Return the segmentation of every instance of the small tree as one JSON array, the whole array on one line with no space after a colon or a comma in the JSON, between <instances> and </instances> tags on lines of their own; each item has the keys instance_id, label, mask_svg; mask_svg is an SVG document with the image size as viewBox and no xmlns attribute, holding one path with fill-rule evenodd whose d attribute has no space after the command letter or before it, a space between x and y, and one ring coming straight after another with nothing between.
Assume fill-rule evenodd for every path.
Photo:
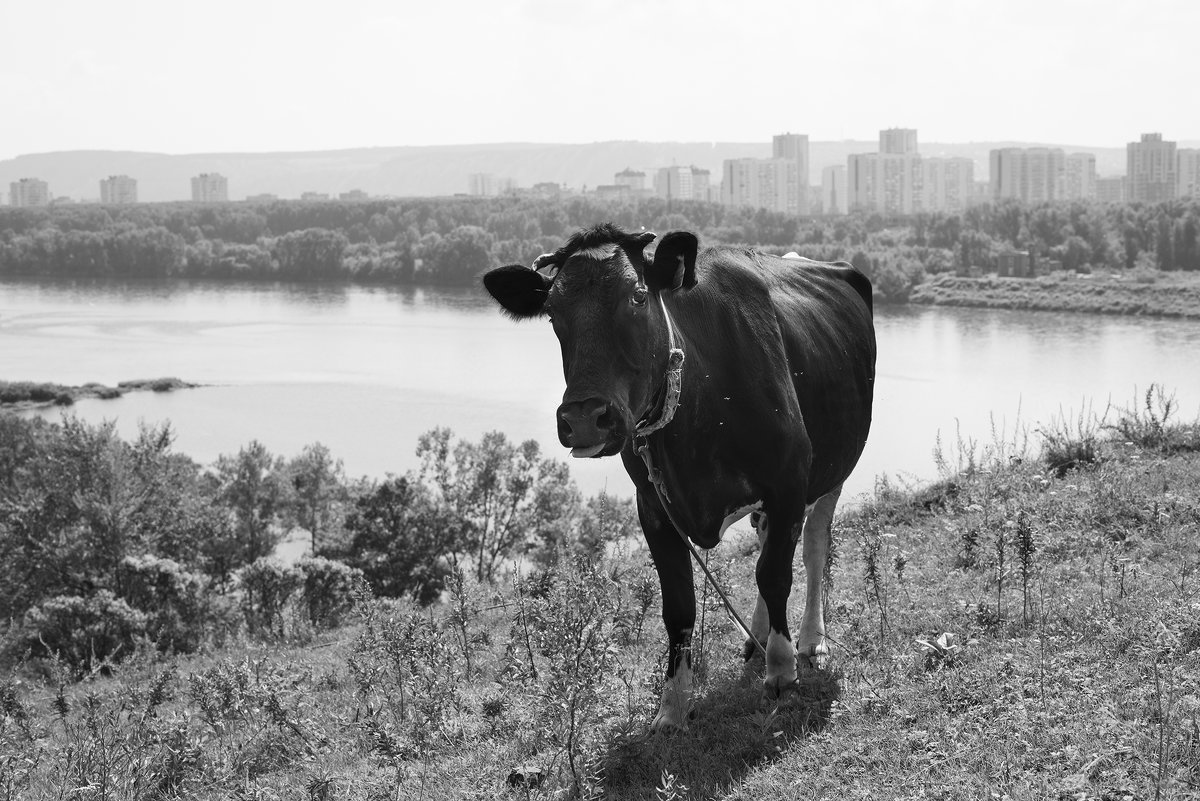
<instances>
[{"instance_id":1,"label":"small tree","mask_svg":"<svg viewBox=\"0 0 1200 801\"><path fill-rule=\"evenodd\" d=\"M514 446L501 431L486 433L478 443L462 441L453 444L450 430L441 427L421 435L416 453L422 460L420 478L431 488L433 499L443 519L454 521L454 529L462 534L453 538L453 556L469 557L473 563L478 581L493 581L502 562L550 537L547 532L555 528L569 530L579 509L579 494L562 463L540 457L540 446L533 439Z\"/></svg>"},{"instance_id":2,"label":"small tree","mask_svg":"<svg viewBox=\"0 0 1200 801\"><path fill-rule=\"evenodd\" d=\"M368 487L353 503L344 525L347 537L344 545L328 545L322 553L360 570L376 594L392 597L411 595L424 605L437 599L451 570L448 555L456 549L456 530L451 521L440 517L423 486L404 477L389 477L386 481Z\"/></svg>"},{"instance_id":3,"label":"small tree","mask_svg":"<svg viewBox=\"0 0 1200 801\"><path fill-rule=\"evenodd\" d=\"M341 505L346 501L347 493L342 462L333 458L328 448L320 443L314 443L305 447L299 456L292 460L287 467L292 489L290 504L287 515L291 522L309 532L311 539L311 548L313 555L319 552L319 540L330 532L336 524Z\"/></svg>"},{"instance_id":4,"label":"small tree","mask_svg":"<svg viewBox=\"0 0 1200 801\"><path fill-rule=\"evenodd\" d=\"M230 510L234 521L236 564L247 564L271 554L281 538L276 522L288 504L290 487L283 460L270 454L263 444L257 441L253 441L234 456L220 456L216 466L217 499Z\"/></svg>"}]
</instances>

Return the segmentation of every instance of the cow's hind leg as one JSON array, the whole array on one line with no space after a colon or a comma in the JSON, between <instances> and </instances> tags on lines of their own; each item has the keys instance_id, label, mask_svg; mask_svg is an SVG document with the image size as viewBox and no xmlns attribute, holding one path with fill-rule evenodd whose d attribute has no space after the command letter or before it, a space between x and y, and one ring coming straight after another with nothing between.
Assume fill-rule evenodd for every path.
<instances>
[{"instance_id":1,"label":"cow's hind leg","mask_svg":"<svg viewBox=\"0 0 1200 801\"><path fill-rule=\"evenodd\" d=\"M803 557L806 574L806 592L804 612L797 638L797 654L802 659L807 659L812 668L825 668L829 653L825 635L823 587L825 569L831 544L831 524L842 487L840 485L820 498L807 510L803 528Z\"/></svg>"},{"instance_id":2,"label":"cow's hind leg","mask_svg":"<svg viewBox=\"0 0 1200 801\"><path fill-rule=\"evenodd\" d=\"M754 658L758 651L760 645L765 649L769 633L768 620L765 602L760 592L757 597L751 623L750 639L746 641L743 651L743 660L748 663ZM768 522L765 513L757 509L751 516L751 522L756 530L760 551L764 547L766 539Z\"/></svg>"},{"instance_id":3,"label":"cow's hind leg","mask_svg":"<svg viewBox=\"0 0 1200 801\"><path fill-rule=\"evenodd\" d=\"M645 501L639 492L638 503L639 517L660 582L662 597L662 613L668 639L668 653L665 684L652 728L658 730L686 728L691 709L692 681L691 654L691 638L696 612L692 570L687 546L680 534L669 520L656 499Z\"/></svg>"}]
</instances>

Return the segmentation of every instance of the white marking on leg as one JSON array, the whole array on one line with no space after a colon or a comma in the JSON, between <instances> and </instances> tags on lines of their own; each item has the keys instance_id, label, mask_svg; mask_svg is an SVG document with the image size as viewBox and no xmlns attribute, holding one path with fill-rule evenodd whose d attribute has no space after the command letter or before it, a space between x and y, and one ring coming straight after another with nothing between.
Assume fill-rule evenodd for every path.
<instances>
[{"instance_id":1,"label":"white marking on leg","mask_svg":"<svg viewBox=\"0 0 1200 801\"><path fill-rule=\"evenodd\" d=\"M828 655L823 614L823 587L824 571L829 551L832 521L841 490L841 485L820 498L808 508L803 528L802 541L803 558L806 574L806 595L804 611L797 638L797 649L800 656L807 658L814 667L822 666L818 663Z\"/></svg>"},{"instance_id":2,"label":"white marking on leg","mask_svg":"<svg viewBox=\"0 0 1200 801\"><path fill-rule=\"evenodd\" d=\"M771 692L777 693L797 679L796 658L791 641L781 633L772 628L767 638L766 655L766 662L764 674L764 688Z\"/></svg>"},{"instance_id":3,"label":"white marking on leg","mask_svg":"<svg viewBox=\"0 0 1200 801\"><path fill-rule=\"evenodd\" d=\"M765 601L758 593L751 624L751 635L760 643L765 643L767 639L769 622ZM756 527L760 550L765 544L767 533L768 521L765 514L760 511L756 516Z\"/></svg>"},{"instance_id":4,"label":"white marking on leg","mask_svg":"<svg viewBox=\"0 0 1200 801\"><path fill-rule=\"evenodd\" d=\"M667 679L661 696L659 709L651 725L652 729L657 731L669 728L686 729L691 707L693 677L690 665L690 655L691 629L684 629L683 634L684 646L678 655L679 662L673 675Z\"/></svg>"}]
</instances>

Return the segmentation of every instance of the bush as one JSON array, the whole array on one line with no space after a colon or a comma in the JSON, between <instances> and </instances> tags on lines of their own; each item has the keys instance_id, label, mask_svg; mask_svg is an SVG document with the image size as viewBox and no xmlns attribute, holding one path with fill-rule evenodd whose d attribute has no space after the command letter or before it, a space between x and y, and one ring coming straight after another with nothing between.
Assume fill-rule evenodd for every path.
<instances>
[{"instance_id":1,"label":"bush","mask_svg":"<svg viewBox=\"0 0 1200 801\"><path fill-rule=\"evenodd\" d=\"M299 560L294 567L302 576L303 585L300 601L312 625L321 628L331 628L340 625L343 617L353 606L355 590L363 580L363 572L340 562L319 557L310 557Z\"/></svg>"},{"instance_id":2,"label":"bush","mask_svg":"<svg viewBox=\"0 0 1200 801\"><path fill-rule=\"evenodd\" d=\"M303 581L300 571L272 557L262 557L243 568L239 575L239 581L244 593L242 601L243 611L248 628L252 634L274 634L283 635L284 611L288 601Z\"/></svg>"},{"instance_id":3,"label":"bush","mask_svg":"<svg viewBox=\"0 0 1200 801\"><path fill-rule=\"evenodd\" d=\"M1074 419L1067 412L1062 412L1047 427L1038 430L1043 440L1041 460L1060 479L1070 470L1097 463L1101 460L1099 428L1102 422L1092 412L1090 405L1085 405Z\"/></svg>"},{"instance_id":4,"label":"bush","mask_svg":"<svg viewBox=\"0 0 1200 801\"><path fill-rule=\"evenodd\" d=\"M128 603L107 590L100 590L92 597L58 596L44 601L27 612L24 618L24 645L35 657L57 657L74 670L81 673L94 669L106 662L113 662L132 652L136 641L145 635L149 619L147 615L130 607Z\"/></svg>"},{"instance_id":5,"label":"bush","mask_svg":"<svg viewBox=\"0 0 1200 801\"><path fill-rule=\"evenodd\" d=\"M208 580L201 574L186 570L174 560L147 555L140 557L127 556L120 564L117 573L118 590L122 598L132 606L148 615L148 633L162 651L192 652L202 643L206 625L212 619L208 595Z\"/></svg>"}]
</instances>

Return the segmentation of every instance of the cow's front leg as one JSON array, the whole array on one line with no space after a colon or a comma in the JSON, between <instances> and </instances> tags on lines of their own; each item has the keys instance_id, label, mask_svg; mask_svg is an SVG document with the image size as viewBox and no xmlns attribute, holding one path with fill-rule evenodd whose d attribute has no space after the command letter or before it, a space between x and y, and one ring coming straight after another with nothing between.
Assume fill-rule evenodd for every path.
<instances>
[{"instance_id":1,"label":"cow's front leg","mask_svg":"<svg viewBox=\"0 0 1200 801\"><path fill-rule=\"evenodd\" d=\"M756 569L756 578L767 621L766 653L764 675L764 692L770 696L776 696L796 681L796 659L787 619L787 605L792 586L792 573L794 556L804 517L803 507L796 508L795 504L776 504L766 503L765 510L768 523Z\"/></svg>"},{"instance_id":2,"label":"cow's front leg","mask_svg":"<svg viewBox=\"0 0 1200 801\"><path fill-rule=\"evenodd\" d=\"M686 543L662 510L657 498L646 500L639 492L638 501L639 516L659 579L662 596L662 614L668 640L668 653L665 683L657 713L652 724L653 730L686 729L692 706L691 636L696 614L692 571Z\"/></svg>"}]
</instances>

